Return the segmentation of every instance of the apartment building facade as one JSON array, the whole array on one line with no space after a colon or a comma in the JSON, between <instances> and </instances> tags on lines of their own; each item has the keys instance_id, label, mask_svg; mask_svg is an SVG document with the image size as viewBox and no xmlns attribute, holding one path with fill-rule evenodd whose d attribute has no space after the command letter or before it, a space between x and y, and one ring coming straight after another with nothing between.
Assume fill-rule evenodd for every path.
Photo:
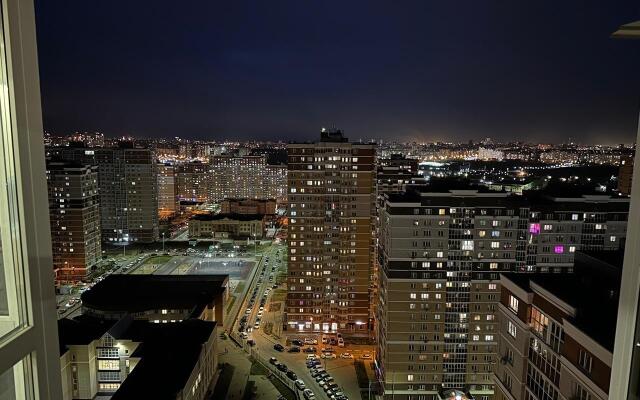
<instances>
[{"instance_id":1,"label":"apartment building facade","mask_svg":"<svg viewBox=\"0 0 640 400\"><path fill-rule=\"evenodd\" d=\"M98 181L100 198L101 234L104 243L127 245L132 242L151 243L158 239L158 189L157 166L154 151L148 148L134 147L130 142L122 142L119 147L105 148L65 147L52 147L47 149L47 156L52 160L69 160L98 166Z\"/></svg>"},{"instance_id":2,"label":"apartment building facade","mask_svg":"<svg viewBox=\"0 0 640 400\"><path fill-rule=\"evenodd\" d=\"M72 282L84 279L90 271L101 260L101 239L100 216L98 188L98 174L96 166L85 165L74 162L48 162L47 167L47 179L53 262L57 282Z\"/></svg>"},{"instance_id":3,"label":"apartment building facade","mask_svg":"<svg viewBox=\"0 0 640 400\"><path fill-rule=\"evenodd\" d=\"M178 202L175 169L174 165L170 163L159 163L157 166L158 203L158 213L159 219L165 219L170 218L176 214L178 210Z\"/></svg>"},{"instance_id":4,"label":"apartment building facade","mask_svg":"<svg viewBox=\"0 0 640 400\"><path fill-rule=\"evenodd\" d=\"M618 252L577 253L575 272L560 274L520 274L508 273L501 276L501 292L498 310L500 324L499 331L498 360L495 370L496 393L495 400L551 400L558 399L603 400L608 399L613 353L622 261L622 251Z\"/></svg>"},{"instance_id":5,"label":"apartment building facade","mask_svg":"<svg viewBox=\"0 0 640 400\"><path fill-rule=\"evenodd\" d=\"M287 165L268 165L264 155L232 155L224 154L211 156L209 166L208 196L209 201L218 202L228 198L265 199L275 199L279 202L286 200L287 176Z\"/></svg>"},{"instance_id":6,"label":"apartment building facade","mask_svg":"<svg viewBox=\"0 0 640 400\"><path fill-rule=\"evenodd\" d=\"M375 210L375 144L350 143L340 131L331 132L323 131L319 142L288 144L288 268L285 328L294 331L337 331L366 334L371 323L369 314L371 282L370 276L373 260L373 238Z\"/></svg>"},{"instance_id":7,"label":"apartment building facade","mask_svg":"<svg viewBox=\"0 0 640 400\"><path fill-rule=\"evenodd\" d=\"M209 195L208 191L209 185L209 165L198 161L193 161L175 165L175 174L178 200L187 200L201 202L207 202Z\"/></svg>"},{"instance_id":8,"label":"apartment building facade","mask_svg":"<svg viewBox=\"0 0 640 400\"><path fill-rule=\"evenodd\" d=\"M573 270L575 252L579 250L619 250L624 243L628 205L628 200L601 196L579 196L564 198L539 195L522 196L478 190L455 189L434 183L425 188L386 197L385 207L381 214L381 232L379 240L379 309L377 315L377 371L385 398L424 400L439 399L441 388L468 391L475 399L488 400L494 398L493 367L496 362L498 331L497 309L500 294L499 273L508 271L525 272L569 272Z\"/></svg>"}]
</instances>

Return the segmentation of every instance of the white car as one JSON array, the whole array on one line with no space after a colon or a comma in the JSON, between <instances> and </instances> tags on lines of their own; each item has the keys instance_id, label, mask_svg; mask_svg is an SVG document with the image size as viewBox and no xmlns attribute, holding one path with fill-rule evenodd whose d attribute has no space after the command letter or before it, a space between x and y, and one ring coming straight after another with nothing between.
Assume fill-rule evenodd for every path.
<instances>
[{"instance_id":1,"label":"white car","mask_svg":"<svg viewBox=\"0 0 640 400\"><path fill-rule=\"evenodd\" d=\"M337 358L336 354L332 353L323 353L321 356L321 358L326 359L335 359Z\"/></svg>"},{"instance_id":2,"label":"white car","mask_svg":"<svg viewBox=\"0 0 640 400\"><path fill-rule=\"evenodd\" d=\"M340 358L347 359L352 359L354 358L353 354L347 352L340 354Z\"/></svg>"},{"instance_id":3,"label":"white car","mask_svg":"<svg viewBox=\"0 0 640 400\"><path fill-rule=\"evenodd\" d=\"M372 357L370 353L363 353L362 355L362 359L371 359Z\"/></svg>"},{"instance_id":4,"label":"white car","mask_svg":"<svg viewBox=\"0 0 640 400\"><path fill-rule=\"evenodd\" d=\"M344 347L345 345L344 340L341 336L339 339L338 337L338 347Z\"/></svg>"},{"instance_id":5,"label":"white car","mask_svg":"<svg viewBox=\"0 0 640 400\"><path fill-rule=\"evenodd\" d=\"M295 383L296 387L300 390L305 390L306 388L304 381L303 381L300 379L299 379L295 381Z\"/></svg>"},{"instance_id":6,"label":"white car","mask_svg":"<svg viewBox=\"0 0 640 400\"><path fill-rule=\"evenodd\" d=\"M245 332L241 332L240 335L242 339L246 339L248 338L248 334Z\"/></svg>"},{"instance_id":7,"label":"white car","mask_svg":"<svg viewBox=\"0 0 640 400\"><path fill-rule=\"evenodd\" d=\"M256 330L260 328L260 323L258 322L257 321L254 325L254 329L256 329Z\"/></svg>"},{"instance_id":8,"label":"white car","mask_svg":"<svg viewBox=\"0 0 640 400\"><path fill-rule=\"evenodd\" d=\"M309 354L308 356L307 354L306 360L315 360L319 357L315 354Z\"/></svg>"},{"instance_id":9,"label":"white car","mask_svg":"<svg viewBox=\"0 0 640 400\"><path fill-rule=\"evenodd\" d=\"M306 338L304 340L304 344L307 345L317 345L318 341L316 339Z\"/></svg>"},{"instance_id":10,"label":"white car","mask_svg":"<svg viewBox=\"0 0 640 400\"><path fill-rule=\"evenodd\" d=\"M314 400L315 398L314 392L309 389L304 389L303 394L304 398L307 400Z\"/></svg>"}]
</instances>

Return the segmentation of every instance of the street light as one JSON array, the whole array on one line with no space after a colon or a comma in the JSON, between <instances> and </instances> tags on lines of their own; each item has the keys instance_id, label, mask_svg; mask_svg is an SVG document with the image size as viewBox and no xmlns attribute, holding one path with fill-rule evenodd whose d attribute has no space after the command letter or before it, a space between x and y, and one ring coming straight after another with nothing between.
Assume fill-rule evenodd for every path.
<instances>
[{"instance_id":1,"label":"street light","mask_svg":"<svg viewBox=\"0 0 640 400\"><path fill-rule=\"evenodd\" d=\"M162 232L162 251L164 255L165 249L165 232Z\"/></svg>"}]
</instances>

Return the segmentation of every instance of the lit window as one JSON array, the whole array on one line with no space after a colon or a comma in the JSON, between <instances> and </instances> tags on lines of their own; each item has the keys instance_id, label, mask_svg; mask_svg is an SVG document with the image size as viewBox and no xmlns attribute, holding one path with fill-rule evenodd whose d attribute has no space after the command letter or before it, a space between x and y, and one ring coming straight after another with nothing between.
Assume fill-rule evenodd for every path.
<instances>
[{"instance_id":1,"label":"lit window","mask_svg":"<svg viewBox=\"0 0 640 400\"><path fill-rule=\"evenodd\" d=\"M489 284L488 287L489 290L496 290L497 286L496 284Z\"/></svg>"},{"instance_id":2,"label":"lit window","mask_svg":"<svg viewBox=\"0 0 640 400\"><path fill-rule=\"evenodd\" d=\"M409 374L408 376L407 374L407 380L410 382L414 381L414 376L413 374Z\"/></svg>"},{"instance_id":3,"label":"lit window","mask_svg":"<svg viewBox=\"0 0 640 400\"><path fill-rule=\"evenodd\" d=\"M474 241L472 240L463 240L462 243L462 247L461 245L462 250L473 250L474 248Z\"/></svg>"},{"instance_id":4,"label":"lit window","mask_svg":"<svg viewBox=\"0 0 640 400\"><path fill-rule=\"evenodd\" d=\"M616 240L616 236L610 236L610 242L615 242Z\"/></svg>"},{"instance_id":5,"label":"lit window","mask_svg":"<svg viewBox=\"0 0 640 400\"><path fill-rule=\"evenodd\" d=\"M415 299L417 298L417 294L415 293L410 293L410 297L411 299Z\"/></svg>"},{"instance_id":6,"label":"lit window","mask_svg":"<svg viewBox=\"0 0 640 400\"><path fill-rule=\"evenodd\" d=\"M574 253L576 251L576 247L574 246L569 246L569 251L570 253Z\"/></svg>"},{"instance_id":7,"label":"lit window","mask_svg":"<svg viewBox=\"0 0 640 400\"><path fill-rule=\"evenodd\" d=\"M491 242L491 248L494 249L499 249L500 247L500 242L496 241L492 241L494 242Z\"/></svg>"},{"instance_id":8,"label":"lit window","mask_svg":"<svg viewBox=\"0 0 640 400\"><path fill-rule=\"evenodd\" d=\"M442 251L438 251L436 255L438 259L439 258L443 258L444 257L444 253Z\"/></svg>"},{"instance_id":9,"label":"lit window","mask_svg":"<svg viewBox=\"0 0 640 400\"><path fill-rule=\"evenodd\" d=\"M515 297L512 295L510 295L509 300L509 308L513 311L517 313L518 312L519 300Z\"/></svg>"},{"instance_id":10,"label":"lit window","mask_svg":"<svg viewBox=\"0 0 640 400\"><path fill-rule=\"evenodd\" d=\"M529 232L532 234L539 234L540 232L540 224L538 223L532 223L531 225L530 223Z\"/></svg>"},{"instance_id":11,"label":"lit window","mask_svg":"<svg viewBox=\"0 0 640 400\"><path fill-rule=\"evenodd\" d=\"M557 254L563 254L564 252L564 246L562 245L558 245L554 247L554 253Z\"/></svg>"},{"instance_id":12,"label":"lit window","mask_svg":"<svg viewBox=\"0 0 640 400\"><path fill-rule=\"evenodd\" d=\"M485 237L486 233L486 231L482 230L481 230L478 232L478 236L481 237Z\"/></svg>"},{"instance_id":13,"label":"lit window","mask_svg":"<svg viewBox=\"0 0 640 400\"><path fill-rule=\"evenodd\" d=\"M579 219L579 215L577 214L572 214L572 221L577 221Z\"/></svg>"},{"instance_id":14,"label":"lit window","mask_svg":"<svg viewBox=\"0 0 640 400\"><path fill-rule=\"evenodd\" d=\"M517 330L515 324L514 325L511 321L507 321L507 325L509 335L510 335L514 338L516 338L516 332Z\"/></svg>"}]
</instances>

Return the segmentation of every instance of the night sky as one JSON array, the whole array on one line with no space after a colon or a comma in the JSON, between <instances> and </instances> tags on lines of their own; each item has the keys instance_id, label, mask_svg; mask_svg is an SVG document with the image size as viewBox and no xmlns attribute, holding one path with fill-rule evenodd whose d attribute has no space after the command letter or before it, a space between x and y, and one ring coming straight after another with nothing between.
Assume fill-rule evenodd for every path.
<instances>
[{"instance_id":1,"label":"night sky","mask_svg":"<svg viewBox=\"0 0 640 400\"><path fill-rule=\"evenodd\" d=\"M602 143L631 143L635 138L640 100L640 41L611 40L609 36L619 25L640 19L640 4L637 0L449 1L299 1L119 1L40 0L36 2L41 84L45 130L59 135L79 131L100 131L110 136L126 134L149 137L165 137L305 140L318 137L320 126L343 128L351 139L372 138L427 141L480 139L487 136L502 140Z\"/></svg>"}]
</instances>

